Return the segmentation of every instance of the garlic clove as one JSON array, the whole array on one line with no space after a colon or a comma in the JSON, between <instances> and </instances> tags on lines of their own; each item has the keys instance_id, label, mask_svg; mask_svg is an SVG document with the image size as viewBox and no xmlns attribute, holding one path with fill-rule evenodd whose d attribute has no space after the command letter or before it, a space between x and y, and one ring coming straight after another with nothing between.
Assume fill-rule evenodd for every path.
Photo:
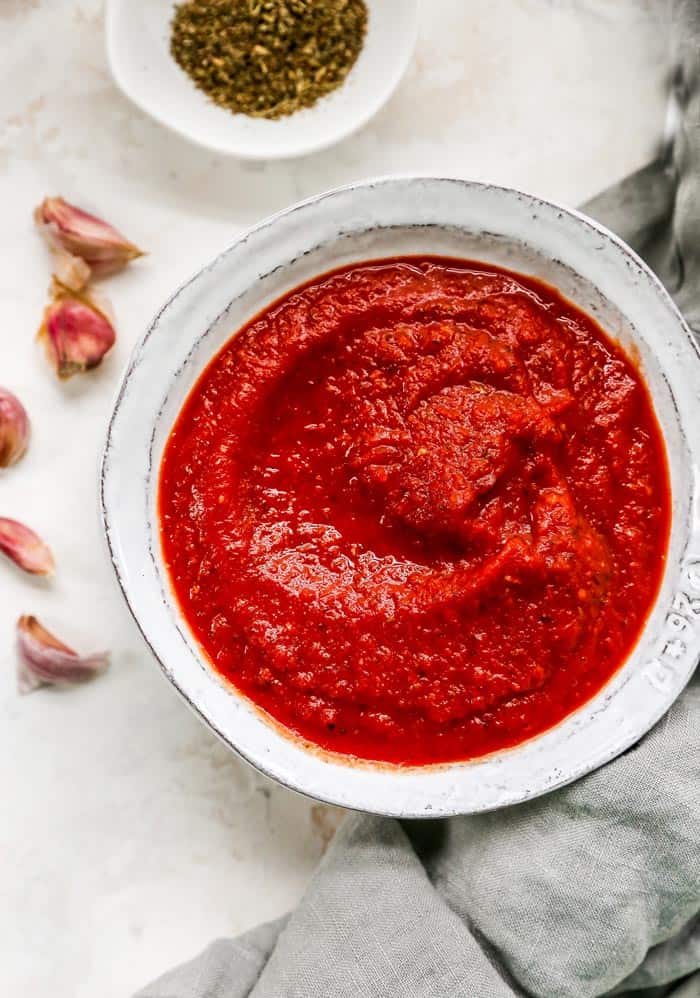
<instances>
[{"instance_id":1,"label":"garlic clove","mask_svg":"<svg viewBox=\"0 0 700 998\"><path fill-rule=\"evenodd\" d=\"M43 320L37 336L44 340L48 357L60 378L64 379L98 366L115 341L116 335L108 303L104 301L97 302L96 297L73 291L54 280L53 300L45 309Z\"/></svg>"},{"instance_id":2,"label":"garlic clove","mask_svg":"<svg viewBox=\"0 0 700 998\"><path fill-rule=\"evenodd\" d=\"M80 656L48 631L32 616L26 615L20 617L17 623L17 639L19 656L18 679L18 689L21 694L26 694L43 685L69 685L86 681L105 671L109 664L109 653L99 653L87 656Z\"/></svg>"},{"instance_id":3,"label":"garlic clove","mask_svg":"<svg viewBox=\"0 0 700 998\"><path fill-rule=\"evenodd\" d=\"M28 446L30 431L30 422L25 408L16 396L6 389L0 388L0 467L8 467L16 463L24 454Z\"/></svg>"},{"instance_id":4,"label":"garlic clove","mask_svg":"<svg viewBox=\"0 0 700 998\"><path fill-rule=\"evenodd\" d=\"M53 574L54 568L54 559L50 549L35 532L20 522L10 518L0 517L0 551L11 559L19 567L28 573L44 576Z\"/></svg>"},{"instance_id":5,"label":"garlic clove","mask_svg":"<svg viewBox=\"0 0 700 998\"><path fill-rule=\"evenodd\" d=\"M53 252L63 251L70 256L80 258L89 268L87 276L91 273L97 276L103 276L121 270L132 260L144 254L112 226L97 217L70 204L60 197L44 198L34 213L36 223ZM64 276L57 272L56 276L74 290L79 290L85 285L87 278L79 286L66 279L66 261L62 260Z\"/></svg>"}]
</instances>

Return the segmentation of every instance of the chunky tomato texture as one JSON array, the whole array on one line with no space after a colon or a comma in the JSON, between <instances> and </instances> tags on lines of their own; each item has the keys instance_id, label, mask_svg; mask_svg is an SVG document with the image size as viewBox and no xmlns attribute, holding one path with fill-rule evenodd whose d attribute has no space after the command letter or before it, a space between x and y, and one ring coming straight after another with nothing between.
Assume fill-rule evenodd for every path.
<instances>
[{"instance_id":1,"label":"chunky tomato texture","mask_svg":"<svg viewBox=\"0 0 700 998\"><path fill-rule=\"evenodd\" d=\"M669 529L669 487L664 448L647 390L636 368L595 322L543 283L480 263L438 258L403 258L359 264L325 275L289 294L254 319L215 356L190 395L167 442L160 478L160 511L164 556L184 615L216 670L288 729L329 750L373 760L419 765L471 758L518 743L552 726L597 693L625 659L640 633L661 581Z\"/></svg>"}]
</instances>

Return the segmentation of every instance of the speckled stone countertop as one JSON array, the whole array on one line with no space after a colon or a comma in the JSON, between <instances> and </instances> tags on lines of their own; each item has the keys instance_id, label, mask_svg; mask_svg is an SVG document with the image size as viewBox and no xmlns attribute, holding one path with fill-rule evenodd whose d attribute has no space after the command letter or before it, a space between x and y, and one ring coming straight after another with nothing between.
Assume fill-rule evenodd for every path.
<instances>
[{"instance_id":1,"label":"speckled stone countertop","mask_svg":"<svg viewBox=\"0 0 700 998\"><path fill-rule=\"evenodd\" d=\"M648 160L663 129L666 52L662 2L631 0L424 0L419 44L409 72L393 99L366 129L327 152L289 163L243 164L208 154L174 137L133 108L111 83L104 53L100 0L3 0L0 4L0 382L23 397L34 423L34 437L27 459L0 478L0 514L23 518L51 542L59 568L51 584L34 582L1 564L0 767L3 805L0 826L0 924L3 993L24 998L120 998L219 935L237 933L294 905L340 816L273 785L233 757L188 711L156 670L115 586L97 517L97 465L111 403L130 349L166 295L247 225L301 197L362 177L397 172L435 173L495 181L575 204ZM45 194L58 194L99 211L150 253L108 286L118 317L119 343L102 369L90 376L59 385L33 340L46 296L49 263L31 224L31 210ZM70 692L40 691L21 699L15 690L14 620L21 612L35 613L62 637L87 651L104 646L112 651L112 670L95 683Z\"/></svg>"}]
</instances>

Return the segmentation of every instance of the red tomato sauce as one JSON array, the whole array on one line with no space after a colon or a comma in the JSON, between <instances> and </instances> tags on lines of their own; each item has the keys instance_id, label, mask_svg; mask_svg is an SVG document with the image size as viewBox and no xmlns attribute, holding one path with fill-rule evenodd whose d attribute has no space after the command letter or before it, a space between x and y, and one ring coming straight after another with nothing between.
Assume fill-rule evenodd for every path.
<instances>
[{"instance_id":1,"label":"red tomato sauce","mask_svg":"<svg viewBox=\"0 0 700 998\"><path fill-rule=\"evenodd\" d=\"M167 443L160 477L160 515L164 557L184 616L217 671L285 727L328 750L374 760L419 765L475 757L522 741L552 726L593 696L622 664L638 637L659 587L668 542L670 494L664 446L646 387L634 366L596 323L544 283L482 263L430 257L410 257L361 263L322 276L273 303L224 346L193 388Z\"/></svg>"}]
</instances>

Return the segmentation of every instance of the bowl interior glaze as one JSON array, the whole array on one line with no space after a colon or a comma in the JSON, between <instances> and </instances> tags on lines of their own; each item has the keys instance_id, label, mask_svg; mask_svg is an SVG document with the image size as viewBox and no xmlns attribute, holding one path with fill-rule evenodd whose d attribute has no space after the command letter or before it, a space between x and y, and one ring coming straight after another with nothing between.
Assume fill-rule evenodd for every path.
<instances>
[{"instance_id":1,"label":"bowl interior glaze","mask_svg":"<svg viewBox=\"0 0 700 998\"><path fill-rule=\"evenodd\" d=\"M109 428L102 469L102 507L106 533L117 576L133 614L167 677L216 733L254 766L293 789L342 806L405 817L429 817L486 810L525 800L565 784L609 760L638 740L666 711L690 677L700 646L700 531L697 508L697 470L700 451L700 423L697 419L700 362L694 340L665 290L635 254L612 234L579 214L513 190L453 180L407 178L379 180L330 192L282 212L247 232L175 294L155 318L134 353L122 385ZM659 595L635 650L599 694L555 727L518 746L474 761L420 768L367 763L330 755L285 733L228 684L208 665L174 601L161 557L156 505L159 465L166 440L184 399L212 356L248 320L277 297L318 274L350 262L407 254L437 254L485 261L525 273L556 286L573 303L594 317L637 363L649 387L666 443L673 507L667 563Z\"/></svg>"}]
</instances>

